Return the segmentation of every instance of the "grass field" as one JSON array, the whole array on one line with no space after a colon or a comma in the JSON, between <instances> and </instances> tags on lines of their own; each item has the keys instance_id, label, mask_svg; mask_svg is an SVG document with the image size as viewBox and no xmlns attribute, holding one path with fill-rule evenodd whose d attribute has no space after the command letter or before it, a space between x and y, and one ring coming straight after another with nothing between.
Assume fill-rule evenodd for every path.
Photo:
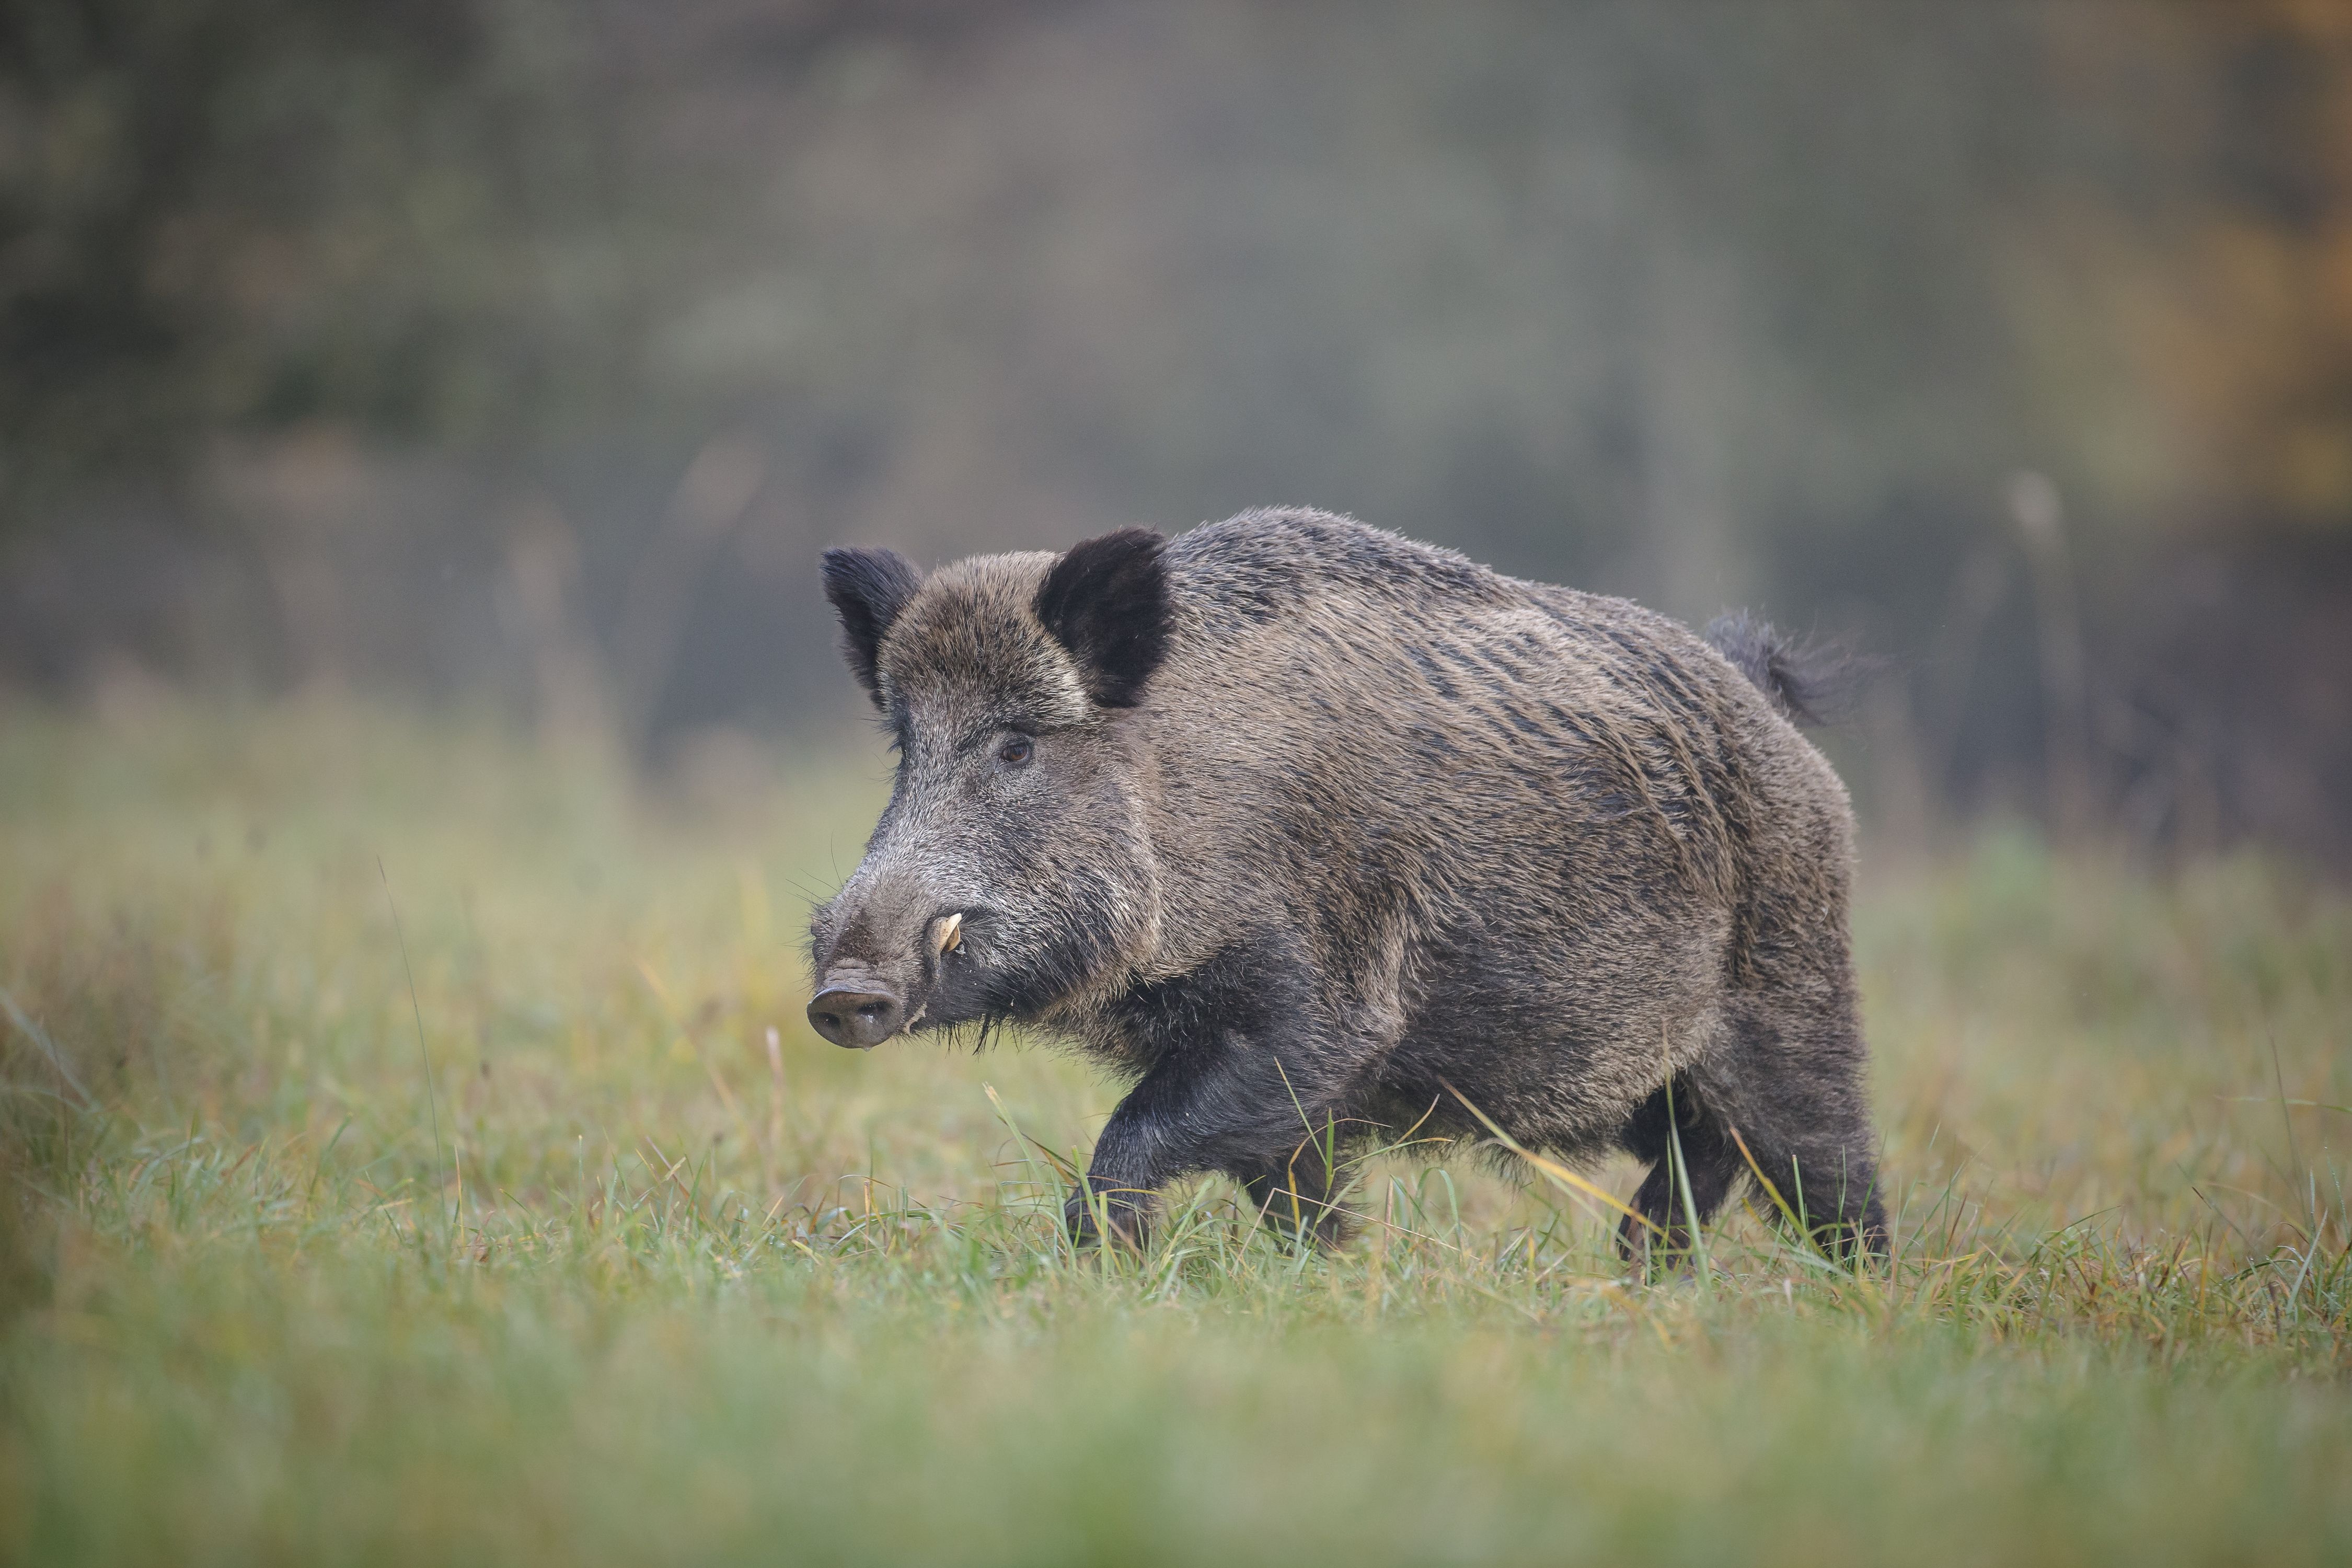
<instances>
[{"instance_id":1,"label":"grass field","mask_svg":"<svg viewBox=\"0 0 2352 1568\"><path fill-rule=\"evenodd\" d=\"M1570 1188L1497 1180L1486 1155L1368 1166L1354 1201L1375 1222L1338 1255L1280 1247L1214 1182L1181 1194L1148 1257L1074 1257L1061 1238L1055 1160L1080 1160L1117 1088L1044 1048L834 1050L806 1030L798 931L806 898L851 867L882 792L879 756L703 769L704 787L637 801L591 760L562 763L485 727L326 705L247 710L164 704L93 716L0 711L0 1557L25 1563L2341 1563L2352 1559L2352 1239L2341 1173L2352 1086L2352 898L2296 869L2248 857L2156 873L1992 830L1949 861L1868 875L1856 920L1899 1255L1889 1272L1843 1273L1744 1215L1713 1232L1704 1265L1655 1286L1627 1279L1605 1245L1608 1215Z\"/></svg>"}]
</instances>

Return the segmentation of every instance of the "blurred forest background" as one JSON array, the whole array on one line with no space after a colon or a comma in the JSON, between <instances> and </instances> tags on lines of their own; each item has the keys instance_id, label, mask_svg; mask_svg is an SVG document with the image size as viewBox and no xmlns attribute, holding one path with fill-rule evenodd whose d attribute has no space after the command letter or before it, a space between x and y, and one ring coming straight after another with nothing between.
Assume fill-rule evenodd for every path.
<instances>
[{"instance_id":1,"label":"blurred forest background","mask_svg":"<svg viewBox=\"0 0 2352 1568\"><path fill-rule=\"evenodd\" d=\"M260 698L303 690L479 708L606 742L661 778L727 752L724 736L831 737L856 712L812 568L825 543L882 542L932 561L983 548L1056 546L1130 521L1174 530L1258 502L1313 503L1462 548L1510 572L1632 595L1693 620L1743 604L1887 655L1893 666L1842 752L1876 830L1899 842L1990 812L2179 853L2251 839L2352 864L2352 14L2332 0L1318 4L1006 0L0 0L0 689L76 702L164 686Z\"/></svg>"}]
</instances>

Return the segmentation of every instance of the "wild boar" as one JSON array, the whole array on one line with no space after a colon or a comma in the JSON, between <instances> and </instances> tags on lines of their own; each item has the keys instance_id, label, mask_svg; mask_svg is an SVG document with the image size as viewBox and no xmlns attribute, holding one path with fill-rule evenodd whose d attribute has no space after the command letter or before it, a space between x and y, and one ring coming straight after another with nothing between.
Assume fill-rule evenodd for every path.
<instances>
[{"instance_id":1,"label":"wild boar","mask_svg":"<svg viewBox=\"0 0 2352 1568\"><path fill-rule=\"evenodd\" d=\"M1256 510L1177 536L1125 529L1055 553L982 555L926 574L889 550L830 550L822 571L850 667L886 722L898 757L892 793L859 867L811 922L814 1028L845 1047L1010 1019L1067 1037L1132 1084L1102 1131L1068 1223L1090 1239L1098 1212L1129 1240L1143 1236L1159 1187L1187 1173L1229 1173L1272 1221L1329 1240L1344 1233L1342 1168L1370 1139L1487 1138L1489 1120L1521 1145L1581 1162L1618 1147L1652 1164L1620 1232L1629 1255L1677 1247L1745 1181L1759 1177L1824 1245L1878 1249L1884 1237L1848 931L1853 816L1839 777L1794 724L1822 695L1801 649L1755 621L1717 622L1711 643L1632 602L1509 578L1457 554L1313 510Z\"/></svg>"}]
</instances>

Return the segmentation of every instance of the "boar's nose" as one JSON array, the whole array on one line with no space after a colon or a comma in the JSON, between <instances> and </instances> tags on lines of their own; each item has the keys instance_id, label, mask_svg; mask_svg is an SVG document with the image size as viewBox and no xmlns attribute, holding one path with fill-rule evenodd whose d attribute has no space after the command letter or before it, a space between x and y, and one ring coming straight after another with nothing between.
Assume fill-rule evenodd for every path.
<instances>
[{"instance_id":1,"label":"boar's nose","mask_svg":"<svg viewBox=\"0 0 2352 1568\"><path fill-rule=\"evenodd\" d=\"M905 1010L898 997L869 980L853 984L831 984L818 992L806 1009L812 1025L821 1036L837 1045L853 1048L871 1048L898 1030Z\"/></svg>"}]
</instances>

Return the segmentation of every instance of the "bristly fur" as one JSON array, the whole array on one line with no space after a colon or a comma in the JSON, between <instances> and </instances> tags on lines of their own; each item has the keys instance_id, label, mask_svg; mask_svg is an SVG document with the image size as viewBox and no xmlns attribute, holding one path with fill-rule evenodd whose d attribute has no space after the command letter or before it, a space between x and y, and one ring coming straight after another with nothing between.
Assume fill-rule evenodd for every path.
<instances>
[{"instance_id":1,"label":"bristly fur","mask_svg":"<svg viewBox=\"0 0 2352 1568\"><path fill-rule=\"evenodd\" d=\"M1620 1147L1651 1163L1623 1240L1634 1255L1675 1248L1758 1170L1827 1245L1880 1247L1885 1237L1846 918L1853 848L1851 806L1830 763L1782 715L1829 710L1833 683L1801 649L1753 622L1716 628L1720 653L1684 626L1624 601L1506 577L1461 556L1322 512L1271 509L1199 527L1170 542L1133 530L1072 549L959 561L921 580L875 653L900 747L894 790L857 871L811 919L810 956L824 983L879 992L935 1034L1004 1019L1072 1038L1131 1086L1097 1139L1085 1183L1116 1229L1139 1235L1162 1184L1211 1169L1233 1175L1273 1222L1333 1238L1352 1152L1403 1136L1485 1142L1488 1118L1521 1146L1579 1161ZM929 938L947 913L963 917L952 951ZM1067 1216L1083 1234L1099 1212L1081 1197Z\"/></svg>"},{"instance_id":2,"label":"bristly fur","mask_svg":"<svg viewBox=\"0 0 2352 1568\"><path fill-rule=\"evenodd\" d=\"M884 703L877 666L879 643L921 584L922 574L913 563L892 550L835 548L824 551L821 567L826 596L840 618L844 656L856 679L878 708Z\"/></svg>"},{"instance_id":3,"label":"bristly fur","mask_svg":"<svg viewBox=\"0 0 2352 1568\"><path fill-rule=\"evenodd\" d=\"M1087 541L1067 552L1045 576L1033 605L1038 619L1079 665L1091 698L1107 708L1134 707L1150 678L1164 658L1171 628L1163 536L1150 530L1130 527Z\"/></svg>"},{"instance_id":4,"label":"bristly fur","mask_svg":"<svg viewBox=\"0 0 2352 1568\"><path fill-rule=\"evenodd\" d=\"M1744 611L1717 617L1705 627L1703 637L1763 691L1781 713L1798 722L1816 726L1834 725L1849 716L1862 690L1877 672L1876 663L1839 645L1798 638Z\"/></svg>"}]
</instances>

